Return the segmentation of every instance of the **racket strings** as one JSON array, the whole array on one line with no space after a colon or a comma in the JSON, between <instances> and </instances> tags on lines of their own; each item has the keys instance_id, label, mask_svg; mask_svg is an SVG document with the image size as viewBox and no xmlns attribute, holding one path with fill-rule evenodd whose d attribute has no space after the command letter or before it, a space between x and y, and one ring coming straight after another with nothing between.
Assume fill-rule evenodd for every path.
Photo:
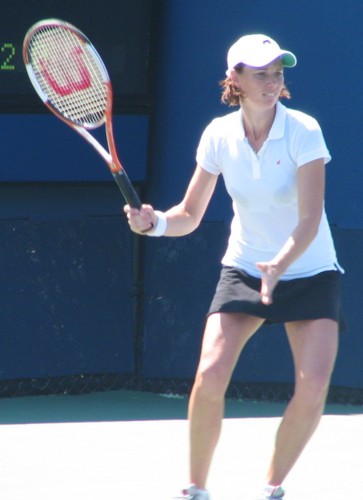
<instances>
[{"instance_id":1,"label":"racket strings","mask_svg":"<svg viewBox=\"0 0 363 500\"><path fill-rule=\"evenodd\" d=\"M43 93L51 104L56 109L67 119L78 125L89 128L95 128L104 122L107 105L109 78L103 64L91 45L84 42L71 30L57 26L45 26L36 31L30 40L28 50L29 60L33 69L34 75Z\"/></svg>"}]
</instances>

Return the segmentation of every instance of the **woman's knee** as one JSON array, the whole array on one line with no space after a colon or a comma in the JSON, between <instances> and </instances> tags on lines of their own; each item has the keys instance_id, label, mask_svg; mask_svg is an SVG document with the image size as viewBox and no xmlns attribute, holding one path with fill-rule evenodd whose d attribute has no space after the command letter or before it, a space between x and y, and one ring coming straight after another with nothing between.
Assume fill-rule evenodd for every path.
<instances>
[{"instance_id":1,"label":"woman's knee","mask_svg":"<svg viewBox=\"0 0 363 500\"><path fill-rule=\"evenodd\" d=\"M330 381L330 376L320 375L307 375L296 384L294 398L307 408L319 407L324 404L328 393Z\"/></svg>"},{"instance_id":2,"label":"woman's knee","mask_svg":"<svg viewBox=\"0 0 363 500\"><path fill-rule=\"evenodd\" d=\"M199 367L195 379L193 390L198 396L212 400L219 400L225 396L225 393L229 383L230 377L228 370L224 370L216 365L205 367Z\"/></svg>"}]
</instances>

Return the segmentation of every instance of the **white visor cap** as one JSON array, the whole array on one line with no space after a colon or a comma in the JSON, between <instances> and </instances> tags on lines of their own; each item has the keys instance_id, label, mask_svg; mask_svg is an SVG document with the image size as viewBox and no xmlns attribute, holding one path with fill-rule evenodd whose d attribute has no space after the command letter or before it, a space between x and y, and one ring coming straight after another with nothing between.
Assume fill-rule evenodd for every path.
<instances>
[{"instance_id":1,"label":"white visor cap","mask_svg":"<svg viewBox=\"0 0 363 500\"><path fill-rule=\"evenodd\" d=\"M267 36L262 34L251 34L242 37L230 47L227 57L227 64L228 68L226 72L227 76L230 76L231 70L241 63L251 67L259 68L267 65L276 59L281 58L284 67L294 67L297 62L296 56L291 52L280 48L280 47L274 40Z\"/></svg>"}]
</instances>

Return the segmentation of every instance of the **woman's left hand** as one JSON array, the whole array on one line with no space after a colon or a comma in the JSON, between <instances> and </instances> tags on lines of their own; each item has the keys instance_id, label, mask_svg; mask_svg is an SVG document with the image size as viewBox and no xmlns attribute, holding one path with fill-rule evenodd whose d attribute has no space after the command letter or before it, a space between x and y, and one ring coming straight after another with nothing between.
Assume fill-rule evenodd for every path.
<instances>
[{"instance_id":1,"label":"woman's left hand","mask_svg":"<svg viewBox=\"0 0 363 500\"><path fill-rule=\"evenodd\" d=\"M268 262L257 262L256 267L262 272L261 281L261 288L260 292L261 298L262 303L268 305L273 302L272 295L280 276L280 274L277 269L276 266Z\"/></svg>"}]
</instances>

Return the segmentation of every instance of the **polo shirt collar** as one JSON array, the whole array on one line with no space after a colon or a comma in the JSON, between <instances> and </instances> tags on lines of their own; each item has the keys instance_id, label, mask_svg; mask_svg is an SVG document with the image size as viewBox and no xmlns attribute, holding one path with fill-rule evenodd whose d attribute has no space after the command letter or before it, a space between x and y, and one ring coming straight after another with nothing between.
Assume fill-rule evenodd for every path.
<instances>
[{"instance_id":1,"label":"polo shirt collar","mask_svg":"<svg viewBox=\"0 0 363 500\"><path fill-rule=\"evenodd\" d=\"M278 139L282 138L284 134L286 118L287 112L286 107L279 102L277 102L276 109L276 115L268 136L268 139Z\"/></svg>"}]
</instances>

